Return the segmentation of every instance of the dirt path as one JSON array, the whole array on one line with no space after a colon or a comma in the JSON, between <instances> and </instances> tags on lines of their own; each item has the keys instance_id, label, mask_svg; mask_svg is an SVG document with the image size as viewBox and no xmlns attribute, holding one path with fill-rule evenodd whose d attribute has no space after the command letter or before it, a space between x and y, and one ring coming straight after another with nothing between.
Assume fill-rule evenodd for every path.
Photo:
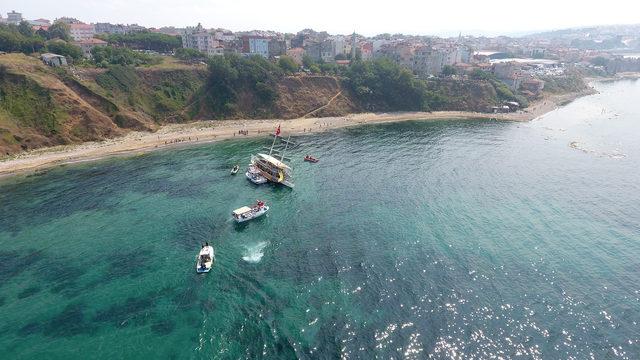
<instances>
[{"instance_id":1,"label":"dirt path","mask_svg":"<svg viewBox=\"0 0 640 360\"><path fill-rule=\"evenodd\" d=\"M301 117L302 118L306 118L306 117L316 113L317 112L329 106L336 98L342 94L342 90L340 90L337 94L332 97L326 104L306 114Z\"/></svg>"}]
</instances>

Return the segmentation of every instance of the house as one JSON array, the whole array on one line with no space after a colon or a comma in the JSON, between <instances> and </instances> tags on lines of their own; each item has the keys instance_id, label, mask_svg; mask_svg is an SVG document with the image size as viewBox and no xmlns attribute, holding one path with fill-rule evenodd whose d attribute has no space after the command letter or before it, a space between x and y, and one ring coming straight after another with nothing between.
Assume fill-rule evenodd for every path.
<instances>
[{"instance_id":1,"label":"house","mask_svg":"<svg viewBox=\"0 0 640 360\"><path fill-rule=\"evenodd\" d=\"M41 55L41 57L42 61L47 65L52 67L67 66L67 61L65 57L61 55L50 53L45 53Z\"/></svg>"},{"instance_id":2,"label":"house","mask_svg":"<svg viewBox=\"0 0 640 360\"><path fill-rule=\"evenodd\" d=\"M91 58L91 51L94 47L99 46L106 46L108 43L105 41L99 39L93 38L89 39L86 39L74 42L75 45L80 47L83 51L83 55L88 58Z\"/></svg>"},{"instance_id":3,"label":"house","mask_svg":"<svg viewBox=\"0 0 640 360\"><path fill-rule=\"evenodd\" d=\"M98 34L125 34L126 32L126 28L125 26L121 24L101 23L97 23L94 25L95 29L95 33Z\"/></svg>"},{"instance_id":4,"label":"house","mask_svg":"<svg viewBox=\"0 0 640 360\"><path fill-rule=\"evenodd\" d=\"M11 13L7 13L7 17L6 22L8 23L17 25L23 20L22 15L23 14L13 11L9 12Z\"/></svg>"},{"instance_id":5,"label":"house","mask_svg":"<svg viewBox=\"0 0 640 360\"><path fill-rule=\"evenodd\" d=\"M181 35L183 48L189 48L198 50L201 52L211 56L218 54L220 44L218 40L215 40L214 35L210 33L203 28L201 24L199 24L194 28L189 28Z\"/></svg>"},{"instance_id":6,"label":"house","mask_svg":"<svg viewBox=\"0 0 640 360\"><path fill-rule=\"evenodd\" d=\"M269 38L262 36L246 35L241 37L242 45L242 53L246 55L259 55L265 58L269 58Z\"/></svg>"},{"instance_id":7,"label":"house","mask_svg":"<svg viewBox=\"0 0 640 360\"><path fill-rule=\"evenodd\" d=\"M90 39L95 36L95 30L94 25L90 24L80 23L69 23L70 30L70 34L74 41L78 41Z\"/></svg>"},{"instance_id":8,"label":"house","mask_svg":"<svg viewBox=\"0 0 640 360\"><path fill-rule=\"evenodd\" d=\"M51 24L50 20L39 18L41 19L31 20L27 20L30 25L32 25L32 27L44 27L48 28Z\"/></svg>"},{"instance_id":9,"label":"house","mask_svg":"<svg viewBox=\"0 0 640 360\"><path fill-rule=\"evenodd\" d=\"M284 40L274 39L270 39L268 43L268 54L269 58L272 58L286 54L287 47L286 45L286 41Z\"/></svg>"}]
</instances>

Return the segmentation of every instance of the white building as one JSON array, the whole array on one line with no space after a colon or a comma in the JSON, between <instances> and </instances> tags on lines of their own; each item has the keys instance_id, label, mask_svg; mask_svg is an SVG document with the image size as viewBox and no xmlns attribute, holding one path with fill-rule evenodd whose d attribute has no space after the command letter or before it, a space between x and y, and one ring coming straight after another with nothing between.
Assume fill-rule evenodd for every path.
<instances>
[{"instance_id":1,"label":"white building","mask_svg":"<svg viewBox=\"0 0 640 360\"><path fill-rule=\"evenodd\" d=\"M221 54L219 41L215 40L214 35L204 29L200 23L194 28L189 28L181 35L183 48L189 48L198 50L203 53L211 56Z\"/></svg>"},{"instance_id":2,"label":"white building","mask_svg":"<svg viewBox=\"0 0 640 360\"><path fill-rule=\"evenodd\" d=\"M94 25L90 24L78 23L69 24L70 30L70 34L74 41L79 41L91 39L95 36L95 30Z\"/></svg>"},{"instance_id":3,"label":"white building","mask_svg":"<svg viewBox=\"0 0 640 360\"><path fill-rule=\"evenodd\" d=\"M16 24L16 25L20 23L23 20L22 15L23 14L13 11L8 13L7 12L7 17L6 21L7 23Z\"/></svg>"}]
</instances>

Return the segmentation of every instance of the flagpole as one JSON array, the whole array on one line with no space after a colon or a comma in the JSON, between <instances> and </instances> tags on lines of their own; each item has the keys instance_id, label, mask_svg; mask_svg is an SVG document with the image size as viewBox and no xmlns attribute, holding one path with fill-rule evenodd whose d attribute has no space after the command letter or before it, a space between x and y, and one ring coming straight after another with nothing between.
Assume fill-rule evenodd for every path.
<instances>
[{"instance_id":1,"label":"flagpole","mask_svg":"<svg viewBox=\"0 0 640 360\"><path fill-rule=\"evenodd\" d=\"M273 154L272 153L273 148L275 144L276 139L277 139L280 126L281 125L278 125L278 129L274 135L274 140L273 140L271 148L270 147L269 155Z\"/></svg>"}]
</instances>

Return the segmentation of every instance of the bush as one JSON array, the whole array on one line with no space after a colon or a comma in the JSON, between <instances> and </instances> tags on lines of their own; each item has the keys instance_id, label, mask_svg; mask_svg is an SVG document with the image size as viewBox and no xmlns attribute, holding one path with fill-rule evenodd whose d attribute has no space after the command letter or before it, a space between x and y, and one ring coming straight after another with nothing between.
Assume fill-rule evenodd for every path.
<instances>
[{"instance_id":1,"label":"bush","mask_svg":"<svg viewBox=\"0 0 640 360\"><path fill-rule=\"evenodd\" d=\"M175 51L175 57L181 60L185 60L186 61L191 60L204 59L208 58L206 57L208 56L198 50L189 48L180 48Z\"/></svg>"},{"instance_id":2,"label":"bush","mask_svg":"<svg viewBox=\"0 0 640 360\"><path fill-rule=\"evenodd\" d=\"M369 108L373 110L426 110L430 108L429 104L432 94L428 91L424 82L415 78L409 70L387 59L379 59L371 61L356 61L347 69L345 85L352 90L355 96Z\"/></svg>"},{"instance_id":3,"label":"bush","mask_svg":"<svg viewBox=\"0 0 640 360\"><path fill-rule=\"evenodd\" d=\"M276 89L276 80L283 75L283 70L260 56L243 57L233 54L213 57L208 61L209 75L205 89L205 97L207 104L213 112L220 116L233 115L238 107L237 102L240 94L253 94L258 108L269 108L278 97Z\"/></svg>"},{"instance_id":4,"label":"bush","mask_svg":"<svg viewBox=\"0 0 640 360\"><path fill-rule=\"evenodd\" d=\"M107 64L118 65L131 66L150 65L159 63L161 60L159 57L146 54L145 53L137 52L127 48L116 48L109 46L100 46L92 48L91 52L94 62L99 65Z\"/></svg>"},{"instance_id":5,"label":"bush","mask_svg":"<svg viewBox=\"0 0 640 360\"><path fill-rule=\"evenodd\" d=\"M120 46L124 46L140 50L150 50L164 53L168 53L182 47L182 42L181 37L164 34L145 31L127 34L122 34L100 35L99 37L110 44L114 44Z\"/></svg>"},{"instance_id":6,"label":"bush","mask_svg":"<svg viewBox=\"0 0 640 360\"><path fill-rule=\"evenodd\" d=\"M299 67L291 57L287 56L281 56L278 61L278 65L282 70L284 72L289 74L294 73L298 71Z\"/></svg>"},{"instance_id":7,"label":"bush","mask_svg":"<svg viewBox=\"0 0 640 360\"><path fill-rule=\"evenodd\" d=\"M46 46L47 51L53 53L61 55L72 58L72 59L77 60L81 59L83 55L82 49L80 47L73 45L61 40L55 40L53 41L49 41Z\"/></svg>"},{"instance_id":8,"label":"bush","mask_svg":"<svg viewBox=\"0 0 640 360\"><path fill-rule=\"evenodd\" d=\"M27 54L40 51L44 46L44 39L31 31L27 31L22 25L21 27L11 24L0 24L0 51L11 52L22 52Z\"/></svg>"}]
</instances>

